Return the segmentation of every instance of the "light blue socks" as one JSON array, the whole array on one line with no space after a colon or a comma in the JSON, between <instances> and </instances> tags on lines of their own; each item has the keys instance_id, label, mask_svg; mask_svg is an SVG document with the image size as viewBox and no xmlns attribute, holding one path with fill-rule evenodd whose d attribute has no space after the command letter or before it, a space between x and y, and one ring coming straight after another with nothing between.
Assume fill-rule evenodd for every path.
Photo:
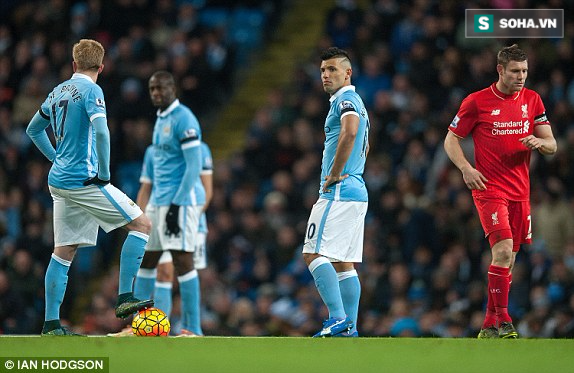
<instances>
[{"instance_id":1,"label":"light blue socks","mask_svg":"<svg viewBox=\"0 0 574 373\"><path fill-rule=\"evenodd\" d=\"M134 286L134 295L137 299L144 300L151 299L154 292L155 282L156 284L157 269L155 268L152 269L140 268L137 273Z\"/></svg>"},{"instance_id":2,"label":"light blue socks","mask_svg":"<svg viewBox=\"0 0 574 373\"><path fill-rule=\"evenodd\" d=\"M120 257L120 264L119 285L118 294L130 293L134 291L134 280L141 264L145 250L145 246L148 240L149 236L140 232L130 231L123 245Z\"/></svg>"},{"instance_id":3,"label":"light blue socks","mask_svg":"<svg viewBox=\"0 0 574 373\"><path fill-rule=\"evenodd\" d=\"M72 262L63 259L52 253L51 259L45 274L45 321L58 320L60 319L60 307L63 301L67 285L68 276L67 276L71 263Z\"/></svg>"},{"instance_id":4,"label":"light blue socks","mask_svg":"<svg viewBox=\"0 0 574 373\"><path fill-rule=\"evenodd\" d=\"M171 314L172 306L172 282L156 282L154 292L154 307L155 307L163 311L169 318Z\"/></svg>"},{"instance_id":5,"label":"light blue socks","mask_svg":"<svg viewBox=\"0 0 574 373\"><path fill-rule=\"evenodd\" d=\"M201 328L200 303L200 292L198 272L194 269L186 274L178 277L181 299L182 314L183 324L183 328L188 330L198 335L203 335L203 332Z\"/></svg>"},{"instance_id":6,"label":"light blue socks","mask_svg":"<svg viewBox=\"0 0 574 373\"><path fill-rule=\"evenodd\" d=\"M319 257L310 262L309 269L315 281L315 284L322 299L329 311L329 318L346 318L345 309L343 303L339 286L339 282L336 271L328 259L324 257Z\"/></svg>"},{"instance_id":7,"label":"light blue socks","mask_svg":"<svg viewBox=\"0 0 574 373\"><path fill-rule=\"evenodd\" d=\"M350 333L357 331L357 323L359 303L361 292L361 286L358 275L356 270L350 270L352 271L341 272L337 273L342 300L346 314L352 319L354 326Z\"/></svg>"}]
</instances>

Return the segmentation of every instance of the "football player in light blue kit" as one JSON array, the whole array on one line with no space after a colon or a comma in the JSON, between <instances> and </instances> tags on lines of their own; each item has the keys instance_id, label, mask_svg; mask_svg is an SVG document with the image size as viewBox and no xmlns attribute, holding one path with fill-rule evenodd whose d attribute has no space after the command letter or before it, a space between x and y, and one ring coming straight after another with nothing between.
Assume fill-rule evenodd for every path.
<instances>
[{"instance_id":1,"label":"football player in light blue kit","mask_svg":"<svg viewBox=\"0 0 574 373\"><path fill-rule=\"evenodd\" d=\"M199 278L193 262L193 253L197 244L199 220L205 203L205 191L200 181L201 161L201 130L198 120L189 108L179 102L173 77L168 71L157 71L149 80L149 91L152 102L158 109L153 135L152 163L153 174L150 178L153 182L151 195L146 210L154 225L142 264L137 276L135 288L136 296L150 296L154 290L156 275L156 267L163 251L167 251L171 253L180 288L183 323L181 336L201 335L201 330L196 327L199 323Z\"/></svg>"},{"instance_id":2,"label":"football player in light blue kit","mask_svg":"<svg viewBox=\"0 0 574 373\"><path fill-rule=\"evenodd\" d=\"M200 174L200 181L205 191L205 202L199 223L198 236L193 254L194 266L196 270L206 269L207 265L206 243L207 227L206 212L213 194L213 164L211 150L206 143L202 141L201 146L202 168ZM155 287L153 293L153 297L156 307L164 311L169 317L172 309L172 287L174 275L173 261L170 251L163 251L158 263L157 271L148 272L144 270L140 271L144 278L147 273L150 280L143 279L139 280L137 288L140 289L140 281L152 281L155 277ZM136 202L149 214L147 207L149 202L153 184L153 145L146 150L140 180L140 188ZM200 316L200 301L193 304L196 311L192 320L184 321L183 325L188 325L190 331L198 335L203 335ZM111 335L115 336L127 336L132 335L131 326L120 332ZM200 300L200 292L194 299ZM201 290L198 285L197 291Z\"/></svg>"},{"instance_id":3,"label":"football player in light blue kit","mask_svg":"<svg viewBox=\"0 0 574 373\"><path fill-rule=\"evenodd\" d=\"M95 40L82 39L73 46L73 76L53 89L27 127L27 133L43 154L53 163L48 178L49 187L53 200L54 236L55 248L45 275L45 321L41 335L78 335L61 326L59 313L66 289L68 271L78 247L95 245L99 226L107 232L123 226L129 232L121 251L120 264L119 293L115 316L122 318L154 304L151 300L141 301L133 297L133 282L140 265L151 228L150 221L137 205L118 189L109 183L110 142L103 91L95 82L103 69L104 47ZM54 149L45 130L50 124L57 144Z\"/></svg>"},{"instance_id":4,"label":"football player in light blue kit","mask_svg":"<svg viewBox=\"0 0 574 373\"><path fill-rule=\"evenodd\" d=\"M203 141L201 145L202 165L202 169L200 175L201 182L205 190L206 195L206 199L199 225L199 237L198 244L194 253L194 264L196 269L205 269L207 266L206 238L208 231L206 212L213 196L213 160L211 151L208 145Z\"/></svg>"},{"instance_id":5,"label":"football player in light blue kit","mask_svg":"<svg viewBox=\"0 0 574 373\"><path fill-rule=\"evenodd\" d=\"M330 110L325 121L324 130L326 136L322 162L321 183L318 200L313 207L308 222L303 251L304 260L313 276L319 293L329 312L329 317L323 324L323 328L313 337L324 337L337 336L354 337L359 336L356 327L361 288L357 272L353 263L362 261L364 223L368 202L367 190L362 176L369 147L368 141L369 125L368 115L362 100L351 83L352 68L348 54L343 50L333 47L322 52L321 76L324 89L330 96Z\"/></svg>"}]
</instances>

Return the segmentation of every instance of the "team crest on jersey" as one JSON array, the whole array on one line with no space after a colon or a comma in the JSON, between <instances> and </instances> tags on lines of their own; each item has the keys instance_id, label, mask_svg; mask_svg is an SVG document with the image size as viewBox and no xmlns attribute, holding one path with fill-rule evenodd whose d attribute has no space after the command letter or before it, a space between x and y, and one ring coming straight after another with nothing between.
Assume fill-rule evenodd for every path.
<instances>
[{"instance_id":1,"label":"team crest on jersey","mask_svg":"<svg viewBox=\"0 0 574 373\"><path fill-rule=\"evenodd\" d=\"M450 125L450 127L455 128L457 128L458 123L460 119L458 116L455 116Z\"/></svg>"},{"instance_id":2,"label":"team crest on jersey","mask_svg":"<svg viewBox=\"0 0 574 373\"><path fill-rule=\"evenodd\" d=\"M96 105L101 107L104 108L105 108L105 102L104 100L100 98L96 98L95 103L96 101Z\"/></svg>"},{"instance_id":3,"label":"team crest on jersey","mask_svg":"<svg viewBox=\"0 0 574 373\"><path fill-rule=\"evenodd\" d=\"M528 116L528 104L525 104L521 106L522 112L522 118L527 118Z\"/></svg>"},{"instance_id":4,"label":"team crest on jersey","mask_svg":"<svg viewBox=\"0 0 574 373\"><path fill-rule=\"evenodd\" d=\"M170 134L171 130L171 124L168 124L163 127L163 134L164 136L168 136Z\"/></svg>"},{"instance_id":5,"label":"team crest on jersey","mask_svg":"<svg viewBox=\"0 0 574 373\"><path fill-rule=\"evenodd\" d=\"M498 225L499 224L498 215L497 217L498 212L496 212L491 215L492 220L492 224L494 225Z\"/></svg>"}]
</instances>

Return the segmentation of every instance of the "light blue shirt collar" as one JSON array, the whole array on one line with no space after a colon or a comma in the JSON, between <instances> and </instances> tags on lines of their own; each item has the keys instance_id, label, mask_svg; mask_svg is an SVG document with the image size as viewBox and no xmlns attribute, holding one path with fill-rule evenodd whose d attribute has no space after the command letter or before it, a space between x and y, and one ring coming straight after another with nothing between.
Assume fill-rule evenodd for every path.
<instances>
[{"instance_id":1,"label":"light blue shirt collar","mask_svg":"<svg viewBox=\"0 0 574 373\"><path fill-rule=\"evenodd\" d=\"M180 105L179 99L176 99L168 106L169 107L162 112L159 108L156 114L160 117L165 117L171 113L176 107Z\"/></svg>"},{"instance_id":2,"label":"light blue shirt collar","mask_svg":"<svg viewBox=\"0 0 574 373\"><path fill-rule=\"evenodd\" d=\"M95 83L92 78L85 74L79 73L78 74L77 72L72 75L71 79L84 79L88 80L93 83Z\"/></svg>"},{"instance_id":3,"label":"light blue shirt collar","mask_svg":"<svg viewBox=\"0 0 574 373\"><path fill-rule=\"evenodd\" d=\"M332 103L335 100L342 94L345 92L350 90L355 91L355 86L353 85L347 85L349 86L344 86L342 87L330 97L329 101Z\"/></svg>"}]
</instances>

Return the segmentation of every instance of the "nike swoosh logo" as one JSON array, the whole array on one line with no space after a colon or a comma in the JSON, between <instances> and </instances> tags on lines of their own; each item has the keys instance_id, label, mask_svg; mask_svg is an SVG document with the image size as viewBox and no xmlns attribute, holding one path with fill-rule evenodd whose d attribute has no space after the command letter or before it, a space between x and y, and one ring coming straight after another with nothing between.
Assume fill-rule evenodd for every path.
<instances>
[{"instance_id":1,"label":"nike swoosh logo","mask_svg":"<svg viewBox=\"0 0 574 373\"><path fill-rule=\"evenodd\" d=\"M326 335L331 334L332 330L332 328L341 324L345 322L345 320L341 320L331 325L327 328L323 329L323 332L322 330L321 335Z\"/></svg>"}]
</instances>

